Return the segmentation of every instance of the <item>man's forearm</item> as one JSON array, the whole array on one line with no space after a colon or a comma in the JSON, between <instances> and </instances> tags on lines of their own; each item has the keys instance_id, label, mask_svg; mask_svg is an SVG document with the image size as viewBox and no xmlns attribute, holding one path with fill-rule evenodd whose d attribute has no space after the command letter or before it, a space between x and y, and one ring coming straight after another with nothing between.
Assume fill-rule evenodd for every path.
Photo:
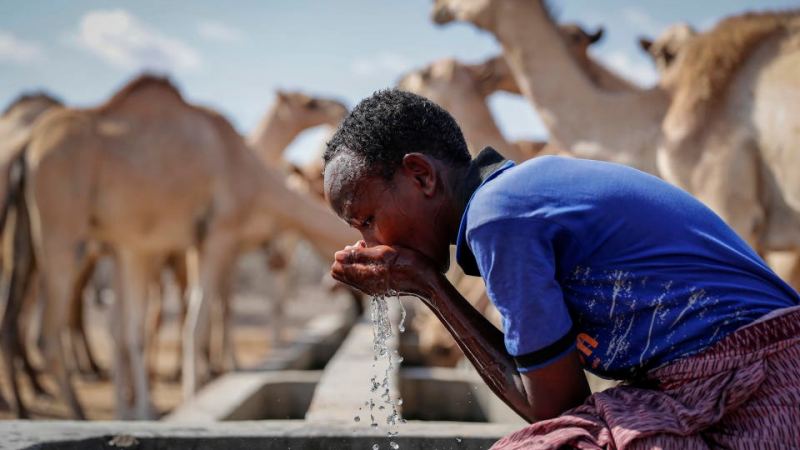
<instances>
[{"instance_id":1,"label":"man's forearm","mask_svg":"<svg viewBox=\"0 0 800 450\"><path fill-rule=\"evenodd\" d=\"M512 358L505 349L503 333L478 312L455 288L444 276L439 275L431 282L426 303L449 331L461 349L493 392L518 414L529 422L533 419L523 384Z\"/></svg>"}]
</instances>

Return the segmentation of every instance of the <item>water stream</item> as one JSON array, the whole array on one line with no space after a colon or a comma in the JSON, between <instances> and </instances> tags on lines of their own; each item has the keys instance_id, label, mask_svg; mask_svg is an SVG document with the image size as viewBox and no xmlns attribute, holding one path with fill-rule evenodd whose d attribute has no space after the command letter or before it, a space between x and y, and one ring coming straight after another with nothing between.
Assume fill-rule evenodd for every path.
<instances>
[{"instance_id":1,"label":"water stream","mask_svg":"<svg viewBox=\"0 0 800 450\"><path fill-rule=\"evenodd\" d=\"M395 297L400 308L401 315L398 327L400 333L405 332L405 324L406 312L397 293L391 291L385 295L373 296L370 303L370 315L373 333L373 349L374 353L372 367L373 371L369 383L371 396L364 406L369 412L370 426L374 428L380 427L375 415L385 415L385 423L388 429L387 434L390 438L398 434L397 427L399 423L404 422L398 409L402 404L402 399L394 400L391 395L390 384L390 376L393 372L395 364L400 364L403 359L396 350L390 351L389 342L393 335L388 306L387 297ZM389 447L393 450L399 449L399 445L393 441L389 441ZM360 422L361 418L359 413L354 418L354 422ZM376 450L380 448L379 444L374 444L372 448ZM384 368L381 375L380 367Z\"/></svg>"}]
</instances>

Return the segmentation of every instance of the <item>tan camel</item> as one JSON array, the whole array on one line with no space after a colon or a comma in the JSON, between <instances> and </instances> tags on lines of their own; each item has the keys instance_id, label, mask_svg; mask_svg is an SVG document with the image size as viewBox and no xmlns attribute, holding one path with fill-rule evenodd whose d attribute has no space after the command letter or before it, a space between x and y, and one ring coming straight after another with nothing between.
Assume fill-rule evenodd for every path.
<instances>
[{"instance_id":1,"label":"tan camel","mask_svg":"<svg viewBox=\"0 0 800 450\"><path fill-rule=\"evenodd\" d=\"M288 92L278 91L276 95L276 101L247 139L248 143L266 163L272 166L282 166L286 163L283 157L283 152L299 133L306 129L321 125L337 126L348 112L347 106L335 100L309 96L298 92Z\"/></svg>"},{"instance_id":2,"label":"tan camel","mask_svg":"<svg viewBox=\"0 0 800 450\"><path fill-rule=\"evenodd\" d=\"M662 176L688 190L710 206L758 251L796 248L798 228L793 198L799 190L789 174L796 165L797 152L779 152L780 148L793 148L791 130L795 129L786 119L798 117L793 111L796 50L795 14L754 16L723 22L698 43L678 67L675 78L665 77L659 87L612 94L594 85L558 36L557 28L542 1L438 0L433 19L441 23L457 19L469 21L493 33L503 46L505 55L524 95L535 104L554 138L578 156L626 163ZM749 117L758 118L752 123L741 123ZM764 102L778 102L775 108ZM747 99L754 92L758 99Z\"/></svg>"},{"instance_id":3,"label":"tan camel","mask_svg":"<svg viewBox=\"0 0 800 450\"><path fill-rule=\"evenodd\" d=\"M134 387L134 415L140 418L151 416L148 383L143 362L142 320L148 282L170 254L199 249L184 339L184 376L191 389L208 373L195 370L196 358L204 357L200 349L208 347L208 301L227 294L230 268L239 251L271 237L280 227L298 228L327 255L356 238L344 223L329 221L330 211L286 189L281 176L263 167L224 118L209 111L186 104L176 89L166 80L145 75L127 85L106 104L96 109L57 111L36 124L26 154L26 198L30 203L33 237L38 260L42 262L45 293L44 338L46 362L56 376L62 393L77 416L83 416L66 372L59 334L64 325L64 312L80 276L88 266L98 243L111 247L116 257L119 287L114 316L121 319L112 329L117 347L115 353L117 400L123 416L129 415L126 393L121 388L131 383ZM74 180L66 189L62 180Z\"/></svg>"},{"instance_id":4,"label":"tan camel","mask_svg":"<svg viewBox=\"0 0 800 450\"><path fill-rule=\"evenodd\" d=\"M630 165L653 173L657 172L653 144L660 137L660 124L668 105L669 96L660 88L646 89L635 88L612 90L601 87L593 79L595 78L571 51L542 1L510 0L499 1L485 0L436 0L433 17L438 24L458 20L470 21L478 27L493 33L503 47L505 57L524 95L535 107L549 131L552 143L581 157L612 161Z\"/></svg>"},{"instance_id":5,"label":"tan camel","mask_svg":"<svg viewBox=\"0 0 800 450\"><path fill-rule=\"evenodd\" d=\"M652 40L648 38L639 38L639 45L645 52L649 54L660 76L664 76L668 69L673 66L676 58L686 47L690 40L692 40L698 33L692 26L686 23L678 23L670 26L656 39Z\"/></svg>"},{"instance_id":6,"label":"tan camel","mask_svg":"<svg viewBox=\"0 0 800 450\"><path fill-rule=\"evenodd\" d=\"M798 127L797 108L792 101L800 97L800 84L794 76L800 72L800 13L750 14L727 19L707 33L698 33L687 24L678 24L668 28L657 40L640 39L641 46L652 58L662 78L662 86L674 93L676 99L665 122L666 140L662 149L664 165L674 171L675 182L694 192L706 201L716 200L717 208L739 210L736 218L762 249L779 249L764 255L771 266L796 289L800 289L800 212L797 190L800 186L790 170L800 163L798 151L792 151L800 142L800 134L785 131ZM737 196L719 198L720 185L703 178L719 172L731 178L726 190L743 189ZM753 116L741 114L743 109L756 111ZM718 104L737 111L719 110ZM738 133L726 133L729 128L735 128ZM693 160L699 163L693 167L688 166Z\"/></svg>"},{"instance_id":7,"label":"tan camel","mask_svg":"<svg viewBox=\"0 0 800 450\"><path fill-rule=\"evenodd\" d=\"M10 173L13 159L17 158L29 136L34 123L41 115L50 109L60 107L62 103L45 93L23 94L13 101L0 116L0 198L5 198L9 179L15 175ZM0 346L2 346L3 358L10 383L17 413L20 418L27 418L27 411L22 401L16 375L17 361L21 365L37 396L46 393L38 380L36 372L31 363L22 333L24 329L21 325L25 316L24 310L30 310L35 296L26 294L24 302L7 302L3 310L2 323L0 327ZM4 233L2 235L3 246L2 261L5 267L13 262L14 251L11 237L13 233ZM17 223L14 211L4 208L0 214L1 229L10 231ZM19 289L17 285L9 286L10 276L5 270L3 274L4 283L10 290ZM0 391L0 405L6 408L7 404Z\"/></svg>"},{"instance_id":8,"label":"tan camel","mask_svg":"<svg viewBox=\"0 0 800 450\"><path fill-rule=\"evenodd\" d=\"M521 141L517 143L507 141L494 120L486 102L488 96L499 90L518 92L517 85L501 55L478 65L466 65L452 59L442 59L422 69L408 73L398 83L398 87L423 96L432 100L453 114L463 131L470 150L475 154L487 146L493 146L502 154L511 159L520 162L539 154L545 146L544 142ZM634 88L629 83L613 75L588 57L588 48L602 38L603 30L599 29L594 33L588 33L574 23L560 26L559 31L576 58L596 82L611 90L626 90Z\"/></svg>"}]
</instances>

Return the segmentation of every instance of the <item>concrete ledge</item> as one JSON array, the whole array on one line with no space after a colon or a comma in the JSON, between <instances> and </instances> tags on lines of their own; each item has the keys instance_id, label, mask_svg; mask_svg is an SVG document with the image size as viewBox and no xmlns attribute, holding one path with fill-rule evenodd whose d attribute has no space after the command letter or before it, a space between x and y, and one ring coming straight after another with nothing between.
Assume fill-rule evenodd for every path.
<instances>
[{"instance_id":1,"label":"concrete ledge","mask_svg":"<svg viewBox=\"0 0 800 450\"><path fill-rule=\"evenodd\" d=\"M366 401L374 396L370 391L369 377L379 371L372 368L374 360L372 324L365 318L353 326L339 350L326 367L306 416L306 420L313 422L337 422L352 423L354 417L363 406ZM389 375L390 393L392 399L397 399L397 366ZM387 342L390 352L397 348L396 333ZM365 415L369 416L369 410L365 410ZM381 361L381 367L385 364Z\"/></svg>"},{"instance_id":2,"label":"concrete ledge","mask_svg":"<svg viewBox=\"0 0 800 450\"><path fill-rule=\"evenodd\" d=\"M171 422L194 423L205 423L218 421L276 419L302 419L305 415L322 371L280 371L278 372L246 373L233 373L222 376L205 387L200 393L178 408L164 419Z\"/></svg>"},{"instance_id":3,"label":"concrete ledge","mask_svg":"<svg viewBox=\"0 0 800 450\"><path fill-rule=\"evenodd\" d=\"M356 318L350 310L342 313L316 318L309 322L304 332L287 347L274 349L264 362L255 368L244 371L225 374L202 388L195 396L183 403L162 420L171 422L189 422L204 423L223 420L301 419L306 412L321 372L315 371L305 374L300 371L326 366L347 335Z\"/></svg>"},{"instance_id":4,"label":"concrete ledge","mask_svg":"<svg viewBox=\"0 0 800 450\"><path fill-rule=\"evenodd\" d=\"M284 449L301 450L371 450L373 444L379 444L381 449L389 449L388 440L384 432L363 426L348 426L333 424L310 424L304 421L257 421L214 423L201 426L182 425L159 422L81 422L59 421L55 422L7 421L0 423L0 449L81 450L124 448L142 450L176 448L242 450L256 448L263 450ZM519 426L496 424L469 424L445 422L410 422L397 428L400 434L392 438L404 450L454 449L465 450L487 449L499 438L516 430Z\"/></svg>"},{"instance_id":5,"label":"concrete ledge","mask_svg":"<svg viewBox=\"0 0 800 450\"><path fill-rule=\"evenodd\" d=\"M424 420L478 422L503 423L522 426L526 423L494 394L475 371L461 368L434 368L412 367L400 369L400 390L403 401L403 414L407 419Z\"/></svg>"},{"instance_id":6,"label":"concrete ledge","mask_svg":"<svg viewBox=\"0 0 800 450\"><path fill-rule=\"evenodd\" d=\"M322 369L333 356L357 319L353 311L349 310L341 313L315 318L307 324L302 334L287 346L273 349L269 356L260 364L247 370L253 372L287 370L299 370Z\"/></svg>"}]
</instances>

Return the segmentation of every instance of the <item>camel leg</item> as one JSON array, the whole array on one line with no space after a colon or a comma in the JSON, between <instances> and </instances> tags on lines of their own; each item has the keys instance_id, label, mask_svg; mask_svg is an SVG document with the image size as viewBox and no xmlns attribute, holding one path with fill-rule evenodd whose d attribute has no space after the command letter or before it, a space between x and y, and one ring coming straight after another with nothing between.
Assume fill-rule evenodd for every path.
<instances>
[{"instance_id":1,"label":"camel leg","mask_svg":"<svg viewBox=\"0 0 800 450\"><path fill-rule=\"evenodd\" d=\"M19 339L20 347L19 353L22 360L23 370L27 375L36 396L52 397L52 394L45 389L39 382L38 377L40 370L33 365L30 358L31 349L36 346L29 338L30 335L28 327L41 323L41 315L37 313L41 312L41 305L39 301L39 291L38 287L40 280L37 270L31 274L30 286L27 290L22 309L18 323L25 326L20 328L20 335Z\"/></svg>"},{"instance_id":2,"label":"camel leg","mask_svg":"<svg viewBox=\"0 0 800 450\"><path fill-rule=\"evenodd\" d=\"M113 341L112 374L115 396L115 418L121 420L128 420L133 418L130 392L132 384L131 376L132 370L129 366L130 359L128 355L128 350L124 343L127 332L126 328L131 325L125 316L123 306L123 297L119 294L123 291L121 267L117 262L115 266L116 275L114 282L114 289L115 293L114 300L111 306L109 320L109 330Z\"/></svg>"},{"instance_id":3,"label":"camel leg","mask_svg":"<svg viewBox=\"0 0 800 450\"><path fill-rule=\"evenodd\" d=\"M129 360L127 366L131 371L130 376L133 383L134 401L134 415L136 419L149 419L153 417L153 409L150 402L149 383L145 361L144 322L148 290L153 277L154 267L160 267L156 258L151 256L124 250L118 254L119 273L121 277L120 310L123 314L122 318L126 324L123 331L124 345Z\"/></svg>"},{"instance_id":4,"label":"camel leg","mask_svg":"<svg viewBox=\"0 0 800 450\"><path fill-rule=\"evenodd\" d=\"M160 273L157 272L155 277L151 286L152 295L147 301L146 328L145 347L147 350L147 358L148 376L151 382L155 379L158 373L158 348L160 331L163 324L164 296L164 292L160 278Z\"/></svg>"},{"instance_id":5,"label":"camel leg","mask_svg":"<svg viewBox=\"0 0 800 450\"><path fill-rule=\"evenodd\" d=\"M11 277L9 283L7 300L5 309L0 326L0 343L2 347L6 369L9 377L18 417L27 418L28 414L22 400L16 374L16 361L22 357L22 345L20 341L19 321L23 303L25 299L35 267L35 262L27 212L21 210L16 215L13 246L13 261Z\"/></svg>"},{"instance_id":6,"label":"camel leg","mask_svg":"<svg viewBox=\"0 0 800 450\"><path fill-rule=\"evenodd\" d=\"M226 270L221 282L220 291L220 297L222 309L222 341L221 345L222 359L222 367L224 372L235 371L239 369L239 365L236 356L234 343L232 334L233 332L233 307L232 303L233 299L232 294L230 270Z\"/></svg>"},{"instance_id":7,"label":"camel leg","mask_svg":"<svg viewBox=\"0 0 800 450\"><path fill-rule=\"evenodd\" d=\"M270 320L272 332L271 340L273 348L283 344L284 329L283 324L285 320L284 316L285 310L285 304L292 293L290 278L289 268L285 268L276 274L276 280L278 295L273 300L273 305L271 313L272 316Z\"/></svg>"},{"instance_id":8,"label":"camel leg","mask_svg":"<svg viewBox=\"0 0 800 450\"><path fill-rule=\"evenodd\" d=\"M78 281L77 294L71 301L69 323L69 333L72 350L75 360L74 362L81 374L94 376L98 379L103 379L104 375L102 370L97 363L89 341L85 323L84 309L86 300L84 294L93 278L92 276L95 271L96 261L92 260L88 264L86 268L81 274Z\"/></svg>"},{"instance_id":9,"label":"camel leg","mask_svg":"<svg viewBox=\"0 0 800 450\"><path fill-rule=\"evenodd\" d=\"M172 255L168 260L168 264L172 272L178 288L178 292L179 310L177 315L181 334L186 324L186 318L187 312L189 277L186 259L186 253L176 255ZM177 380L181 380L181 372L183 345L178 345L178 355L175 364L175 368L173 372L172 379Z\"/></svg>"},{"instance_id":10,"label":"camel leg","mask_svg":"<svg viewBox=\"0 0 800 450\"><path fill-rule=\"evenodd\" d=\"M210 346L210 318L211 302L219 298L220 288L226 270L230 270L230 265L237 251L235 233L218 232L211 235L205 244L200 263L198 283L194 283L190 291L187 315L183 338L183 353L182 386L185 400L192 397L201 384L207 379L209 371L208 351Z\"/></svg>"},{"instance_id":11,"label":"camel leg","mask_svg":"<svg viewBox=\"0 0 800 450\"><path fill-rule=\"evenodd\" d=\"M79 419L85 419L85 415L72 386L66 363L62 332L66 329L67 323L69 302L73 295L83 261L76 257L72 250L78 246L65 245L56 250L52 248L46 251L47 259L42 259L43 273L45 281L45 300L43 312L42 335L43 354L50 372L57 380L62 396L67 402L75 417Z\"/></svg>"}]
</instances>

